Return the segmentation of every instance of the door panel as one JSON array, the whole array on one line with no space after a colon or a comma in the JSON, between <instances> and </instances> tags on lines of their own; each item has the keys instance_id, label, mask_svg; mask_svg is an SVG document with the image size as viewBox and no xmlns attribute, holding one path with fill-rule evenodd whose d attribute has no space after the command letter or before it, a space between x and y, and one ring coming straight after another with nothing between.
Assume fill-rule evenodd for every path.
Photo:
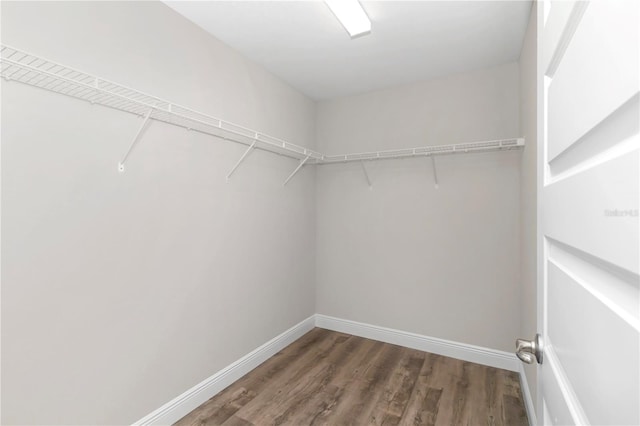
<instances>
[{"instance_id":1,"label":"door panel","mask_svg":"<svg viewBox=\"0 0 640 426\"><path fill-rule=\"evenodd\" d=\"M614 312L633 327L640 330L640 293L637 275L624 270L609 263L600 261L597 258L548 238L548 261L565 271L575 281L600 300Z\"/></svg>"},{"instance_id":2,"label":"door panel","mask_svg":"<svg viewBox=\"0 0 640 426\"><path fill-rule=\"evenodd\" d=\"M566 45L561 45L565 40L569 41L571 37L564 32L573 30L571 28L567 29L567 25L569 22L573 13L580 13L583 11L574 10L576 3L571 1L558 1L556 2L548 2L547 7L553 7L553 13L550 13L544 27L544 31L542 38L543 68L546 70L552 70L551 75L555 72L559 59L562 55Z\"/></svg>"},{"instance_id":3,"label":"door panel","mask_svg":"<svg viewBox=\"0 0 640 426\"><path fill-rule=\"evenodd\" d=\"M638 133L640 125L638 118L640 114L640 95L636 95L608 116L579 140L549 162L548 176L550 180L557 180L562 179L579 171L590 167L609 158L632 151L637 144Z\"/></svg>"},{"instance_id":4,"label":"door panel","mask_svg":"<svg viewBox=\"0 0 640 426\"><path fill-rule=\"evenodd\" d=\"M563 267L550 261L548 268L549 280L553 285L549 287L548 325L549 331L547 342L553 349L587 416L593 424L640 424L640 418L637 407L640 386L638 380L629 380L630 377L639 377L640 371L637 361L637 354L640 343L637 329L620 317L592 293L571 277Z\"/></svg>"},{"instance_id":5,"label":"door panel","mask_svg":"<svg viewBox=\"0 0 640 426\"><path fill-rule=\"evenodd\" d=\"M547 236L638 274L639 242L639 226L637 217L632 216L633 210L637 209L640 189L639 157L637 149L622 156L606 161L577 174L547 186L544 192L543 202L545 206L543 220L543 224Z\"/></svg>"},{"instance_id":6,"label":"door panel","mask_svg":"<svg viewBox=\"0 0 640 426\"><path fill-rule=\"evenodd\" d=\"M544 393L544 397L542 401L544 425L560 425L587 424L586 416L581 410L576 397L573 393L568 381L562 371L558 369L558 362L552 349L545 348L545 358L544 363L546 365L539 374L539 380L544 387L539 390ZM538 414L538 418L541 418L541 414Z\"/></svg>"},{"instance_id":7,"label":"door panel","mask_svg":"<svg viewBox=\"0 0 640 426\"><path fill-rule=\"evenodd\" d=\"M639 89L639 79L637 39L638 29L638 15L630 12L625 1L594 1L589 4L556 70L549 88L548 99L548 159L551 160L577 141L604 119L636 94Z\"/></svg>"},{"instance_id":8,"label":"door panel","mask_svg":"<svg viewBox=\"0 0 640 426\"><path fill-rule=\"evenodd\" d=\"M546 80L537 103L543 106L539 118L544 127L539 134L539 224L538 235L540 247L538 309L540 331L545 342L543 363L538 368L538 418L552 424L640 424L640 228L638 214L640 199L640 54L639 26L640 2L633 0L594 0L589 2L552 2L546 26L539 32L539 84Z\"/></svg>"}]
</instances>

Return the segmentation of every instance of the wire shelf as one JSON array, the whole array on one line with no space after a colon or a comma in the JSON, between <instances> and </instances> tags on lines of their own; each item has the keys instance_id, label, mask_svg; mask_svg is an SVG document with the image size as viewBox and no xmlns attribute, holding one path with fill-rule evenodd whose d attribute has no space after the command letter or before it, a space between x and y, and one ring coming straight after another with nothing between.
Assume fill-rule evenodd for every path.
<instances>
[{"instance_id":1,"label":"wire shelf","mask_svg":"<svg viewBox=\"0 0 640 426\"><path fill-rule=\"evenodd\" d=\"M318 165L348 162L428 156L519 149L524 146L524 139L518 138L466 143L336 155L324 155L318 152L283 140L188 108L122 85L80 71L6 45L0 45L0 76L9 81L15 81L107 107L145 117L145 121L149 119L160 121L249 146L249 150L259 149L300 160L300 164L296 171L303 165Z\"/></svg>"},{"instance_id":2,"label":"wire shelf","mask_svg":"<svg viewBox=\"0 0 640 426\"><path fill-rule=\"evenodd\" d=\"M338 155L325 155L319 164L325 164L388 159L396 159L414 157L435 156L453 154L460 154L474 152L483 152L507 150L520 149L524 147L524 138L512 138L510 139L505 139L486 141L422 147L400 149Z\"/></svg>"},{"instance_id":3,"label":"wire shelf","mask_svg":"<svg viewBox=\"0 0 640 426\"><path fill-rule=\"evenodd\" d=\"M0 45L1 76L8 81L15 81L111 108L143 116L150 112L149 118L250 146L255 141L255 148L298 159L310 158L321 159L322 154L304 147L287 142L275 137L211 116L139 91L86 73L28 53L6 45Z\"/></svg>"}]
</instances>

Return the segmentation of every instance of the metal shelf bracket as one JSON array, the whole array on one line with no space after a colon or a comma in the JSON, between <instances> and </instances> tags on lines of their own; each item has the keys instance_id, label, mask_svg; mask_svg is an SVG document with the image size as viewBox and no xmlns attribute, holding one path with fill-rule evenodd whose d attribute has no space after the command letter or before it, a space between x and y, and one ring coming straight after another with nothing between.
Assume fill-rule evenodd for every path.
<instances>
[{"instance_id":1,"label":"metal shelf bracket","mask_svg":"<svg viewBox=\"0 0 640 426\"><path fill-rule=\"evenodd\" d=\"M300 162L294 171L289 175L285 181L284 180L283 186L286 186L287 184L297 173L305 164L309 159L311 155L307 155L304 159L300 161Z\"/></svg>"},{"instance_id":2,"label":"metal shelf bracket","mask_svg":"<svg viewBox=\"0 0 640 426\"><path fill-rule=\"evenodd\" d=\"M228 182L230 178L235 171L251 152L255 147L257 141L258 135L256 135L256 138L249 147L243 154L238 161L227 175L226 178L227 182Z\"/></svg>"},{"instance_id":3,"label":"metal shelf bracket","mask_svg":"<svg viewBox=\"0 0 640 426\"><path fill-rule=\"evenodd\" d=\"M435 189L438 189L439 187L438 179L437 174L435 159L432 155L431 157L432 167L434 181L434 185Z\"/></svg>"},{"instance_id":4,"label":"metal shelf bracket","mask_svg":"<svg viewBox=\"0 0 640 426\"><path fill-rule=\"evenodd\" d=\"M154 109L150 109L144 117L143 123L141 125L133 140L124 156L118 165L118 171L122 173L125 171L125 163L133 149L140 139L142 134L150 119L151 114Z\"/></svg>"},{"instance_id":5,"label":"metal shelf bracket","mask_svg":"<svg viewBox=\"0 0 640 426\"><path fill-rule=\"evenodd\" d=\"M372 190L372 183L369 176L368 172L364 163L365 162L361 160L360 163L368 185L370 190Z\"/></svg>"}]
</instances>

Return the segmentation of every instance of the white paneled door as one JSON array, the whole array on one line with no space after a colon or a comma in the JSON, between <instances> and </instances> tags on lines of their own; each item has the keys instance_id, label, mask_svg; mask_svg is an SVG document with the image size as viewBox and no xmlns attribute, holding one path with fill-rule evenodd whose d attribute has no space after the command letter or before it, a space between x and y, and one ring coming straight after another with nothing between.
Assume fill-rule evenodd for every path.
<instances>
[{"instance_id":1,"label":"white paneled door","mask_svg":"<svg viewBox=\"0 0 640 426\"><path fill-rule=\"evenodd\" d=\"M540 247L538 307L539 329L544 341L543 363L539 366L538 421L547 424L640 425L640 337L639 230L640 94L639 46L640 0L593 0L589 2L555 1L546 4L544 26L539 37L539 56L543 125L539 156Z\"/></svg>"}]
</instances>

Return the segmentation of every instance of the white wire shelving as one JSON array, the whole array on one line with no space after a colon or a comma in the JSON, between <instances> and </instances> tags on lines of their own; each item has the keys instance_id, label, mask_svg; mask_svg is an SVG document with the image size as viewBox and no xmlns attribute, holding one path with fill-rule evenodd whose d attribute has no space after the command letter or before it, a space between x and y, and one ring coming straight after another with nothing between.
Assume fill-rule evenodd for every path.
<instances>
[{"instance_id":1,"label":"white wire shelving","mask_svg":"<svg viewBox=\"0 0 640 426\"><path fill-rule=\"evenodd\" d=\"M524 145L524 138L512 138L510 139L504 139L487 141L464 143L445 145L437 145L421 147L369 152L338 155L323 155L321 163L326 164L387 159L394 159L414 157L424 157L475 152L483 152L500 150L521 149Z\"/></svg>"},{"instance_id":2,"label":"white wire shelving","mask_svg":"<svg viewBox=\"0 0 640 426\"><path fill-rule=\"evenodd\" d=\"M149 120L156 120L247 145L254 149L260 149L300 160L320 159L322 154L304 147L287 142L275 137L211 116L122 85L75 69L3 44L0 48L1 75L5 80L23 83L107 107L145 117L143 124L134 138L131 146L119 164L120 171L124 171L124 164Z\"/></svg>"},{"instance_id":3,"label":"white wire shelving","mask_svg":"<svg viewBox=\"0 0 640 426\"><path fill-rule=\"evenodd\" d=\"M285 181L285 186L304 165L319 165L360 161L368 181L370 183L363 161L431 156L463 153L518 149L524 147L524 140L519 138L436 146L336 155L327 155L242 126L185 107L154 96L23 51L19 49L2 44L0 48L0 76L7 81L15 81L107 107L144 117L143 121L129 148L118 164L119 171L124 172L126 162L141 137L146 126L153 120L167 123L248 146L245 152L227 175L228 180L252 150L256 149L270 152L299 160L298 165Z\"/></svg>"}]
</instances>

